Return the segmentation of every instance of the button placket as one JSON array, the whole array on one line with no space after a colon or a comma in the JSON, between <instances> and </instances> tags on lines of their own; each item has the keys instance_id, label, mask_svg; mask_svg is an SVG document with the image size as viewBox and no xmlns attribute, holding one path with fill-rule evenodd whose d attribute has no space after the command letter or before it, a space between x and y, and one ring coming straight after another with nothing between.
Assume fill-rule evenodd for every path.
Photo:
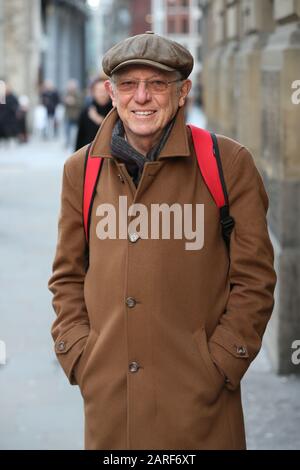
<instances>
[{"instance_id":1,"label":"button placket","mask_svg":"<svg viewBox=\"0 0 300 470\"><path fill-rule=\"evenodd\" d=\"M117 176L121 183L129 185L129 186L131 193L132 198L134 197L136 190L136 188L132 180L132 179L127 170L125 163L116 163L117 167Z\"/></svg>"},{"instance_id":2,"label":"button placket","mask_svg":"<svg viewBox=\"0 0 300 470\"><path fill-rule=\"evenodd\" d=\"M117 175L121 182L124 184L125 182L124 178L122 174L118 173L118 175Z\"/></svg>"},{"instance_id":3,"label":"button placket","mask_svg":"<svg viewBox=\"0 0 300 470\"><path fill-rule=\"evenodd\" d=\"M155 161L156 162L146 162L144 165L143 171L137 187L135 192L134 197L133 203L136 203L141 200L142 195L147 191L152 184L154 178L160 169L163 163L159 162Z\"/></svg>"}]
</instances>

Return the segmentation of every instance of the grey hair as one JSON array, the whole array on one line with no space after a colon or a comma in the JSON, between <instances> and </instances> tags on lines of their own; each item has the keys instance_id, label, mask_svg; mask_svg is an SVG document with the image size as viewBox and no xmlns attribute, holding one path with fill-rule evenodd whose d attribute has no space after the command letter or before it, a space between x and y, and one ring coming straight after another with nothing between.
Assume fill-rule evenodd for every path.
<instances>
[{"instance_id":1,"label":"grey hair","mask_svg":"<svg viewBox=\"0 0 300 470\"><path fill-rule=\"evenodd\" d=\"M184 79L179 71L175 71L174 74L174 79L179 80L176 84L176 90L178 94L179 94L181 87L182 83L184 80Z\"/></svg>"}]
</instances>

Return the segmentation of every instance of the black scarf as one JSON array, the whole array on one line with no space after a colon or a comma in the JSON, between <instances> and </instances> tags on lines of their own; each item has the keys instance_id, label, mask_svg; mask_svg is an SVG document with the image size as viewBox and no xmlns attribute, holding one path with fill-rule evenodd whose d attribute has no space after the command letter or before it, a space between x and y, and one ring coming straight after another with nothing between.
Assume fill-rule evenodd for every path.
<instances>
[{"instance_id":1,"label":"black scarf","mask_svg":"<svg viewBox=\"0 0 300 470\"><path fill-rule=\"evenodd\" d=\"M174 117L167 125L159 142L144 156L131 146L125 139L125 130L122 121L118 119L112 131L111 146L111 153L113 157L125 163L128 172L132 178L136 187L138 185L143 169L145 162L150 161L155 161L160 153L168 138L174 123L175 119Z\"/></svg>"}]
</instances>

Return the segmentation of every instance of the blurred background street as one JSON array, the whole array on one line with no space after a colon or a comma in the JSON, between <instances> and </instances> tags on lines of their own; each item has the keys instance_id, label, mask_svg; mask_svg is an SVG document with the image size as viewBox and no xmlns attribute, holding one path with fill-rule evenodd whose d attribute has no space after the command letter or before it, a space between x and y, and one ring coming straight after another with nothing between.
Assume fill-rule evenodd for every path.
<instances>
[{"instance_id":1,"label":"blurred background street","mask_svg":"<svg viewBox=\"0 0 300 470\"><path fill-rule=\"evenodd\" d=\"M6 365L0 348L0 449L83 449L83 415L82 400L78 388L70 386L55 357L50 330L54 315L47 286L55 250L62 170L65 159L76 149L91 141L112 105L103 89L104 75L100 68L103 53L121 39L150 30L180 42L190 50L196 60L192 76L193 88L187 111L187 121L239 140L250 149L264 181L269 197L269 229L274 247L277 278L275 310L266 331L262 350L243 379L242 386L248 449L300 449L300 361L292 360L293 342L300 339L300 153L300 101L292 95L297 79L300 87L300 1L257 0L74 0L0 0L0 257L2 265L0 272L0 341L6 342Z\"/></svg>"}]
</instances>

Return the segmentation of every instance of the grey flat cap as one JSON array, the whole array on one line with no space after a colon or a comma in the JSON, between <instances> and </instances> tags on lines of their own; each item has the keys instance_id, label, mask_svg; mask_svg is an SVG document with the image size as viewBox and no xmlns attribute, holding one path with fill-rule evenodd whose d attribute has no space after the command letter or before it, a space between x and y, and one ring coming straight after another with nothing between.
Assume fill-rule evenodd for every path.
<instances>
[{"instance_id":1,"label":"grey flat cap","mask_svg":"<svg viewBox=\"0 0 300 470\"><path fill-rule=\"evenodd\" d=\"M187 49L178 43L167 38L155 34L151 31L147 31L146 33L130 37L120 42L107 51L104 56L102 62L103 71L109 76L118 70L128 65L136 64L149 65L167 71L176 71L180 72L183 78L187 78L192 71L194 62L193 57Z\"/></svg>"}]
</instances>

